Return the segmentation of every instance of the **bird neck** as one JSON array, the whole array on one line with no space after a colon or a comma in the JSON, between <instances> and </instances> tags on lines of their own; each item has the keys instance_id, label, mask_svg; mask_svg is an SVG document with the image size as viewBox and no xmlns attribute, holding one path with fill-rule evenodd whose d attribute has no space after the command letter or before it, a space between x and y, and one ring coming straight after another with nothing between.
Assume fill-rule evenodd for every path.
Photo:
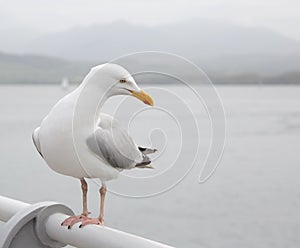
<instances>
[{"instance_id":1,"label":"bird neck","mask_svg":"<svg viewBox=\"0 0 300 248\"><path fill-rule=\"evenodd\" d=\"M102 87L102 89L96 88L95 85L87 83L83 83L75 90L77 98L74 108L74 124L85 129L91 130L95 130L98 124L101 111L103 105L109 97L109 90Z\"/></svg>"}]
</instances>

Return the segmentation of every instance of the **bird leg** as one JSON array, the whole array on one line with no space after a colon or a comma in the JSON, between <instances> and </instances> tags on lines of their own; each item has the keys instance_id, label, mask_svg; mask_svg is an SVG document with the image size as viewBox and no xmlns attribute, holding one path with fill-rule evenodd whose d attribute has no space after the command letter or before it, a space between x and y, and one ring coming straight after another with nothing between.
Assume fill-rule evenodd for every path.
<instances>
[{"instance_id":1,"label":"bird leg","mask_svg":"<svg viewBox=\"0 0 300 248\"><path fill-rule=\"evenodd\" d=\"M100 193L101 199L100 206L100 210L99 219L102 224L104 224L104 210L105 198L107 189L105 184L103 184L99 191Z\"/></svg>"},{"instance_id":2,"label":"bird leg","mask_svg":"<svg viewBox=\"0 0 300 248\"><path fill-rule=\"evenodd\" d=\"M83 178L79 180L81 181L82 196L83 206L83 210L81 215L85 216L86 218L90 213L87 208L87 196L88 186L84 178Z\"/></svg>"},{"instance_id":3,"label":"bird leg","mask_svg":"<svg viewBox=\"0 0 300 248\"><path fill-rule=\"evenodd\" d=\"M106 191L107 191L106 186L105 184L102 184L102 186L99 191L100 193L101 200L100 201L100 213L98 218L85 218L81 221L81 225L78 227L81 228L87 225L91 224L100 225L104 225L104 206Z\"/></svg>"},{"instance_id":4,"label":"bird leg","mask_svg":"<svg viewBox=\"0 0 300 248\"><path fill-rule=\"evenodd\" d=\"M68 230L69 229L75 224L84 220L88 218L88 216L90 213L87 208L87 196L88 186L84 178L82 178L81 180L80 178L82 192L83 210L81 215L76 216L72 216L68 218L61 223L62 226L68 226Z\"/></svg>"}]
</instances>

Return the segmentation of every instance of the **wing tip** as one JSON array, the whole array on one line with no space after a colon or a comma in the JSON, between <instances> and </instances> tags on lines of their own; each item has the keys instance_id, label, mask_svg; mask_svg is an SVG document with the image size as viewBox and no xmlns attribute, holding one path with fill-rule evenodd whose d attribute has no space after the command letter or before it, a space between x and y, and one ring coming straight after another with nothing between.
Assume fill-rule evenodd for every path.
<instances>
[{"instance_id":1,"label":"wing tip","mask_svg":"<svg viewBox=\"0 0 300 248\"><path fill-rule=\"evenodd\" d=\"M149 154L151 154L157 152L158 151L155 147L154 149L150 148L140 147L139 145L138 149L141 150L139 151L146 155Z\"/></svg>"}]
</instances>

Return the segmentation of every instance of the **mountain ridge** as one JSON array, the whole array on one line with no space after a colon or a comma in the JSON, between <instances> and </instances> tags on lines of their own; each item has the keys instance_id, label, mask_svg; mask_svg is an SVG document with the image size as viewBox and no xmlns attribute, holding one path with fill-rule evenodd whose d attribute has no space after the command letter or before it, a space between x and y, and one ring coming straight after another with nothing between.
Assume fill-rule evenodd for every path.
<instances>
[{"instance_id":1,"label":"mountain ridge","mask_svg":"<svg viewBox=\"0 0 300 248\"><path fill-rule=\"evenodd\" d=\"M109 60L122 55L139 51L150 50L162 51L175 53L190 59L201 57L208 59L216 56L237 55L243 53L267 53L271 54L300 53L300 42L265 28L259 27L244 27L225 23L213 22L205 20L197 20L163 25L156 27L148 27L133 25L123 22L116 22L108 24L101 24L85 27L80 27L46 35L40 37L27 46L28 52L53 56L57 56L73 60L87 60L91 61L101 59Z\"/></svg>"},{"instance_id":2,"label":"mountain ridge","mask_svg":"<svg viewBox=\"0 0 300 248\"><path fill-rule=\"evenodd\" d=\"M80 83L92 66L103 63L106 61L99 61L98 63L88 62L74 62L63 59L43 56L39 55L20 55L4 53L0 53L0 84L57 84L61 83L63 78L67 77L71 83ZM255 72L240 72L236 68L235 70L222 72L219 70L205 70L213 83L220 84L292 84L300 84L300 69L286 72L280 72L270 75L265 75ZM162 81L146 76L141 78L143 83L162 83ZM175 83L174 80L164 78L164 83ZM162 63L158 66L164 67L165 66L169 66L169 64ZM180 71L181 75L185 75L186 71ZM136 63L136 61L132 61L129 63ZM198 83L192 80L191 83ZM297 60L300 61L300 55Z\"/></svg>"}]
</instances>

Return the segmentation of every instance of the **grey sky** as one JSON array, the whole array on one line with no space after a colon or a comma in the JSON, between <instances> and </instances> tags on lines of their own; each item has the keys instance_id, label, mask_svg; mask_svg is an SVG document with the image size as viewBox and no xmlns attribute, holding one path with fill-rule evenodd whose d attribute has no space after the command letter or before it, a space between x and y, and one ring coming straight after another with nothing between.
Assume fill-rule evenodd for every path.
<instances>
[{"instance_id":1,"label":"grey sky","mask_svg":"<svg viewBox=\"0 0 300 248\"><path fill-rule=\"evenodd\" d=\"M87 1L79 0L28 0L24 1L20 0L0 0L0 29L21 28L25 28L47 32L61 30L80 25L83 26L120 20L124 20L135 25L147 25L154 26L172 22L197 18L207 18L222 21L227 21L241 25L267 27L291 37L300 39L300 32L299 30L300 18L299 12L300 8L300 1L296 0L203 0L154 0L150 1L142 0L91 0Z\"/></svg>"}]
</instances>

